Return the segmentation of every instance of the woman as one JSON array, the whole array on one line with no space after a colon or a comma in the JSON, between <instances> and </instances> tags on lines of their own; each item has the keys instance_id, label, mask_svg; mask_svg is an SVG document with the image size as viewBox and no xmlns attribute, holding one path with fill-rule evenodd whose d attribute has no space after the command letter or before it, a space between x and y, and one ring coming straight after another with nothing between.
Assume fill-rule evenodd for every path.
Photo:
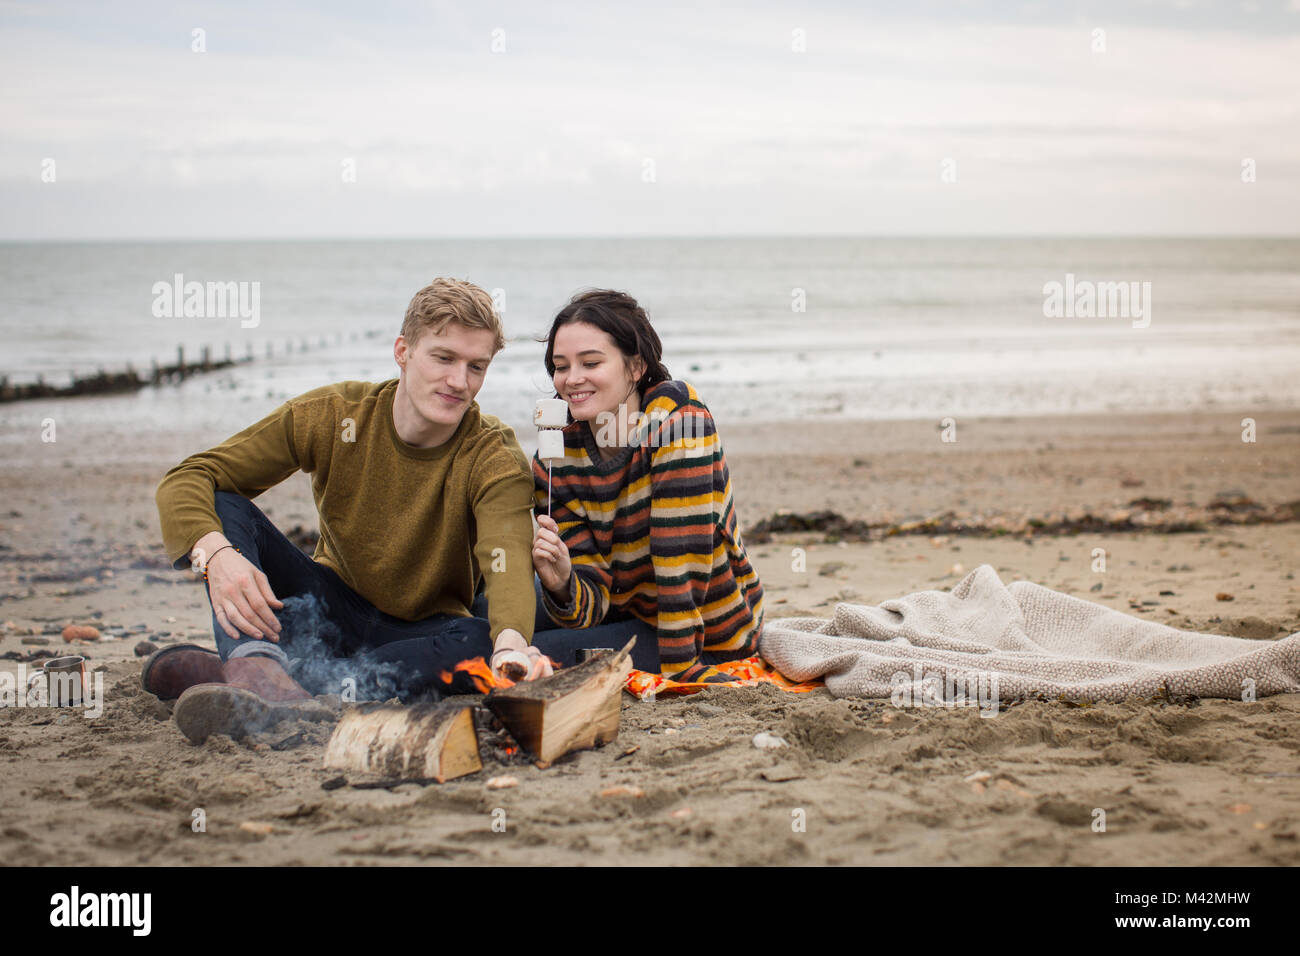
<instances>
[{"instance_id":1,"label":"woman","mask_svg":"<svg viewBox=\"0 0 1300 956\"><path fill-rule=\"evenodd\" d=\"M555 318L548 336L545 361L558 397L568 402L571 422L565 429L565 460L553 463L549 500L547 464L533 458L538 523L532 552L539 596L538 625L545 615L555 624L534 634L533 646L567 667L579 648L620 647L634 635L633 665L681 681L728 681L713 665L755 654L763 620L763 589L742 545L725 456L710 413L689 383L672 380L661 361L662 346L643 309L628 294L596 289L576 295Z\"/></svg>"}]
</instances>

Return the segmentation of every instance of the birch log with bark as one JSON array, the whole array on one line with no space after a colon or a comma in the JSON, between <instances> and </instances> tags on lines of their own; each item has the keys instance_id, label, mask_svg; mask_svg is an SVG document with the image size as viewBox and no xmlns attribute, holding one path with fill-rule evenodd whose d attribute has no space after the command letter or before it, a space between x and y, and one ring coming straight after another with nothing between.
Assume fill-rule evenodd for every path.
<instances>
[{"instance_id":1,"label":"birch log with bark","mask_svg":"<svg viewBox=\"0 0 1300 956\"><path fill-rule=\"evenodd\" d=\"M444 701L437 704L400 705L396 704L362 704L344 713L326 746L324 767L378 774L389 778L445 781L478 771L482 766L473 719L473 708L462 701Z\"/></svg>"}]
</instances>

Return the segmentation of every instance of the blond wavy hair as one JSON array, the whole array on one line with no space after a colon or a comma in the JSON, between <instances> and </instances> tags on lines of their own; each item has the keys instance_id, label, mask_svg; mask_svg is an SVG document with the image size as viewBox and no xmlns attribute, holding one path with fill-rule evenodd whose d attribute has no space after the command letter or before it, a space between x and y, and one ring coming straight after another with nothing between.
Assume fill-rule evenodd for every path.
<instances>
[{"instance_id":1,"label":"blond wavy hair","mask_svg":"<svg viewBox=\"0 0 1300 956\"><path fill-rule=\"evenodd\" d=\"M438 278L416 293L407 308L400 333L406 340L408 347L413 347L424 332L441 333L449 322L455 321L468 328L490 330L494 335L493 354L501 350L505 343L504 330L491 297L484 289L466 281L448 278Z\"/></svg>"}]
</instances>

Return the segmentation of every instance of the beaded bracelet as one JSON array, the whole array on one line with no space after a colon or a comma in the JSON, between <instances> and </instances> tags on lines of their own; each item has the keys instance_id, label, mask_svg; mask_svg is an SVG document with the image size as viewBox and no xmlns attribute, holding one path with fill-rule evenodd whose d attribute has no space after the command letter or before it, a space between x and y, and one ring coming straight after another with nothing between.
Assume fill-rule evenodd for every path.
<instances>
[{"instance_id":1,"label":"beaded bracelet","mask_svg":"<svg viewBox=\"0 0 1300 956\"><path fill-rule=\"evenodd\" d=\"M219 548L215 551L204 561L203 568L203 578L206 583L208 580L208 574L207 570L208 566L217 553L228 548L234 549L238 553L243 554L240 549L231 544L228 544Z\"/></svg>"}]
</instances>

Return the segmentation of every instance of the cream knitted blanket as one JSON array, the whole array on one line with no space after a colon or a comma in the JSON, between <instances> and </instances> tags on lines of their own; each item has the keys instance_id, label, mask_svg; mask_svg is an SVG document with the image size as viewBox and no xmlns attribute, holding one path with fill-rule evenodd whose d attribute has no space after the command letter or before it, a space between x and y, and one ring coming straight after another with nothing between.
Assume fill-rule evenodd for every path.
<instances>
[{"instance_id":1,"label":"cream knitted blanket","mask_svg":"<svg viewBox=\"0 0 1300 956\"><path fill-rule=\"evenodd\" d=\"M838 603L833 619L791 618L766 621L760 639L760 655L787 677L800 682L821 677L835 697L892 698L896 704L966 703L996 713L996 701L1043 695L1078 700L1121 700L1129 696L1182 695L1248 700L1274 694L1300 691L1300 632L1279 640L1260 641L1184 631L1136 617L1023 580L1005 586L991 566L982 564L949 591L920 591L873 606Z\"/></svg>"}]
</instances>

